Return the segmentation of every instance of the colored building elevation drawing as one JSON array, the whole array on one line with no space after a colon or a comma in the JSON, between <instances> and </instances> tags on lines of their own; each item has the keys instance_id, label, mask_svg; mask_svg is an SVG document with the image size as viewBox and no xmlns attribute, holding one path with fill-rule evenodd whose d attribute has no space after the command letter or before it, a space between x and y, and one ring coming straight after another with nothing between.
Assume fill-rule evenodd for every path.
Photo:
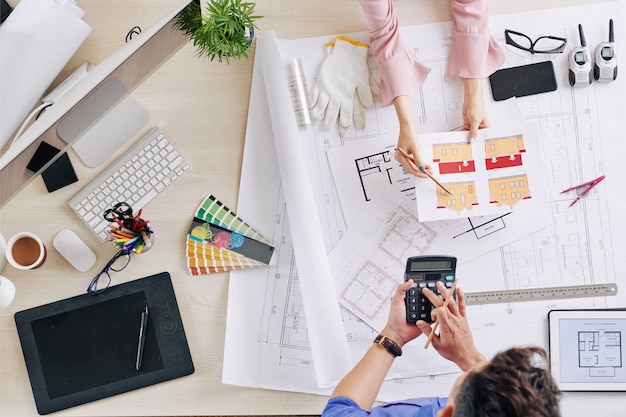
<instances>
[{"instance_id":1,"label":"colored building elevation drawing","mask_svg":"<svg viewBox=\"0 0 626 417\"><path fill-rule=\"evenodd\" d=\"M521 125L508 131L492 128L480 130L477 140L469 144L466 132L447 132L420 135L424 150L423 159L432 161L433 174L451 193L447 193L431 181L415 180L419 221L439 220L475 216L500 214L537 204L532 202L536 190L534 186L541 191L541 167L538 147L527 150L526 143L537 143L535 128L531 125Z\"/></svg>"}]
</instances>

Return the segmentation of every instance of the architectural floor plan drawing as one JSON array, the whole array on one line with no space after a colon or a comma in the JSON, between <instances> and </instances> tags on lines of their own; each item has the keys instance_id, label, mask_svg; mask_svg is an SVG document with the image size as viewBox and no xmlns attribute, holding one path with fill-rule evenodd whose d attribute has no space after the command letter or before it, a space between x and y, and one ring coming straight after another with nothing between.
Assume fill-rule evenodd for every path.
<instances>
[{"instance_id":1,"label":"architectural floor plan drawing","mask_svg":"<svg viewBox=\"0 0 626 417\"><path fill-rule=\"evenodd\" d=\"M622 340L620 331L613 331L600 329L595 331L582 331L578 332L578 349L579 367L584 368L588 368L590 377L594 377L615 376L615 368L620 368L623 366L622 361Z\"/></svg>"},{"instance_id":2,"label":"architectural floor plan drawing","mask_svg":"<svg viewBox=\"0 0 626 417\"><path fill-rule=\"evenodd\" d=\"M353 222L329 255L339 301L346 308L375 329L382 329L388 316L389 300L398 284L403 281L406 259L412 256L434 254L455 256L459 263L467 262L499 248L509 239L519 238L529 233L532 227L540 228L544 225L535 218L541 216L541 212L530 215L519 214L489 218L472 219L474 226L467 220L455 220L432 222L420 222L417 218L414 201L389 184L379 189L367 206L367 210Z\"/></svg>"},{"instance_id":3,"label":"architectural floor plan drawing","mask_svg":"<svg viewBox=\"0 0 626 417\"><path fill-rule=\"evenodd\" d=\"M624 362L624 356L626 349L623 338L626 324L622 311L617 312L615 317L611 317L611 311L602 310L556 311L558 319L555 326L551 326L550 333L558 333L558 337L551 337L552 352L556 357L556 361L559 366L557 371L561 382L572 383L626 383L626 369Z\"/></svg>"},{"instance_id":4,"label":"architectural floor plan drawing","mask_svg":"<svg viewBox=\"0 0 626 417\"><path fill-rule=\"evenodd\" d=\"M535 124L539 136L531 140L524 135L522 158L524 163L533 146L541 151L542 183L548 198L541 208L546 227L457 266L457 273L466 292L611 282L626 289L626 278L615 272L626 269L626 258L617 256L626 246L626 220L623 215L622 160L626 149L616 108L626 89L626 76L607 84L595 83L583 89L571 89L567 82L567 53L540 57L505 46L503 28L522 29L532 38L547 33L572 39L568 46L578 44L577 24L582 22L588 39L605 39L605 25L596 24L614 18L617 27L626 27L623 1L523 14L492 16L490 29L507 54L507 67L544 59L554 60L559 90L516 100L525 121ZM240 385L318 393L328 392L315 386L314 363L308 360L305 333L306 320L299 307L298 276L290 241L269 122L262 117L266 102L255 103L252 92L248 126L244 159L237 213L276 245L276 263L264 269L231 273L223 382ZM386 229L365 220L370 206L344 206L344 191L335 183L329 160L331 153L355 146L363 152L350 164L350 171L363 173L349 193L373 204L381 187L395 180L393 197L380 203L380 213L388 212L390 203L402 206L411 192L411 181L403 181L397 168L388 170L397 137L397 119L392 108L374 108L367 111L367 128L362 131L351 131L342 138L336 129L324 129L320 123L301 130L300 142L304 145L328 252L351 249L344 237L378 234L376 252L410 250L399 235L383 233L400 229L393 226ZM623 291L615 297L583 298L468 307L468 314L478 348L488 356L511 345L548 344L544 330L547 310L557 308L618 306L624 301ZM460 125L462 83L445 78L447 47L451 25L446 23L402 28L406 43L432 71L414 103L415 119L422 123L420 132L449 131ZM353 302L354 312L343 306L342 319L355 363L371 343L372 327L365 323L366 312L382 311L373 307L383 296L370 294L367 303L357 304L357 283L379 286L382 293L390 288L385 278L394 277L399 283L403 276L383 267L363 248L344 260L353 262L354 270L363 272L345 294L346 303ZM394 363L390 380L384 383L379 400L407 399L419 391L421 395L446 395L457 376L444 367L428 368L436 356L432 349L425 351L418 339L415 350ZM280 42L283 58L300 56L310 86L324 57L323 45L335 36ZM508 230L511 215L462 221L456 230L426 226L440 234L449 233L450 241L472 238L484 242L498 230ZM605 173L606 179L585 198L570 209L571 195L561 195L562 190ZM626 44L626 30L616 32L616 42ZM367 41L367 34L351 34L352 38ZM378 141L378 149L365 149L369 143ZM485 83L485 100L490 104L489 87ZM480 245L464 245L464 254ZM338 278L351 285L350 275ZM368 262L357 262L357 258L370 257ZM496 118L492 120L494 128L499 128Z\"/></svg>"}]
</instances>

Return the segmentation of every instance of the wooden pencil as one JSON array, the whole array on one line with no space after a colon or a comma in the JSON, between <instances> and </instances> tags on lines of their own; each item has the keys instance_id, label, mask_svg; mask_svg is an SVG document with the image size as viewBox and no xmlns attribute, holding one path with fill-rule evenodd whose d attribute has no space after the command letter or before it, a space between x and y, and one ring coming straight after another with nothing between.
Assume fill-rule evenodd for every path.
<instances>
[{"instance_id":1,"label":"wooden pencil","mask_svg":"<svg viewBox=\"0 0 626 417\"><path fill-rule=\"evenodd\" d=\"M453 193L444 186L431 174L423 167L418 167L418 168L421 172L425 174L447 193L450 195ZM416 166L413 156L409 155L405 150L399 147L397 148L405 157L409 158Z\"/></svg>"},{"instance_id":2,"label":"wooden pencil","mask_svg":"<svg viewBox=\"0 0 626 417\"><path fill-rule=\"evenodd\" d=\"M453 295L456 288L457 280L455 280L452 285L446 298L444 301L443 308L446 309ZM439 323L439 319L437 319L432 329L424 346L424 350L428 348L431 342L436 330L438 327Z\"/></svg>"}]
</instances>

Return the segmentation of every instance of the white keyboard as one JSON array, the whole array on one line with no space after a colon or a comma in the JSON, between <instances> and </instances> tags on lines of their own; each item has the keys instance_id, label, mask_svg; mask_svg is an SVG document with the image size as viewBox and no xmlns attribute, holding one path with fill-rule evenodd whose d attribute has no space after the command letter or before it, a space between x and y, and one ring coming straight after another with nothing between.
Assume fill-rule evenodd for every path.
<instances>
[{"instance_id":1,"label":"white keyboard","mask_svg":"<svg viewBox=\"0 0 626 417\"><path fill-rule=\"evenodd\" d=\"M134 146L68 201L69 205L101 241L105 241L108 235L106 231L109 223L103 218L104 211L119 202L125 202L129 204L135 213L168 187L190 168L190 164L178 151L169 140L158 128L154 128Z\"/></svg>"}]
</instances>

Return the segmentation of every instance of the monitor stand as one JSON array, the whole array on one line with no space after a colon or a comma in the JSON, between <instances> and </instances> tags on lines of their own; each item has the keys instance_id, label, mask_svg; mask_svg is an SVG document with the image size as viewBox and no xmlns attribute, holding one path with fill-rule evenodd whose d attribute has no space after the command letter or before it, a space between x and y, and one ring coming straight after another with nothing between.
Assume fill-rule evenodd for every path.
<instances>
[{"instance_id":1,"label":"monitor stand","mask_svg":"<svg viewBox=\"0 0 626 417\"><path fill-rule=\"evenodd\" d=\"M111 78L99 88L60 122L57 128L57 135L67 143L71 143L74 149L84 164L89 167L97 167L148 122L148 113L143 107L127 95L127 91L120 81Z\"/></svg>"}]
</instances>

